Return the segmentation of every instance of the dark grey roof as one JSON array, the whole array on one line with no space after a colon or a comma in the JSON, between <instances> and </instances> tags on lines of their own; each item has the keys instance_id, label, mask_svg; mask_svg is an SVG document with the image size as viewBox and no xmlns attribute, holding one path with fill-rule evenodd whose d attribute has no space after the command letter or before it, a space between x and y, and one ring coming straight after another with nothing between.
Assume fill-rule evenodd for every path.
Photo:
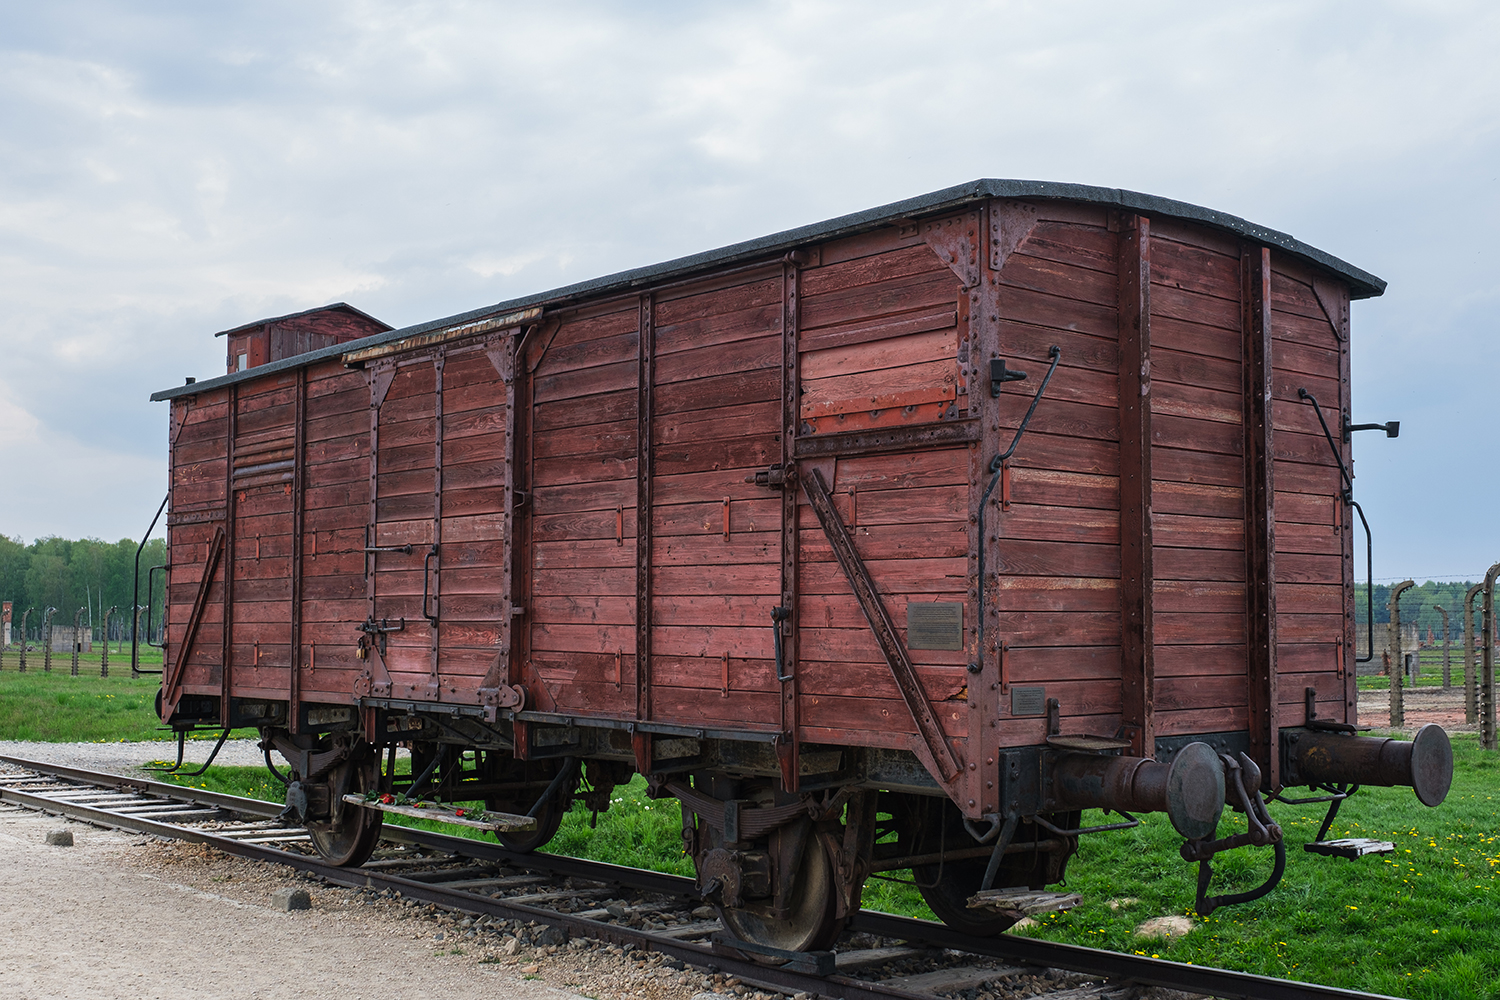
<instances>
[{"instance_id":1,"label":"dark grey roof","mask_svg":"<svg viewBox=\"0 0 1500 1000\"><path fill-rule=\"evenodd\" d=\"M381 326L387 331L393 329L390 325L344 302L337 302L326 305L280 316L261 319L240 325L236 327L216 333L215 337L226 336L268 324L281 322L323 312L337 310L353 313Z\"/></svg>"},{"instance_id":2,"label":"dark grey roof","mask_svg":"<svg viewBox=\"0 0 1500 1000\"><path fill-rule=\"evenodd\" d=\"M1376 297L1385 291L1386 281L1290 236L1234 216L1182 202L1126 190L1068 183L996 179L982 179L917 197L725 247L524 296L474 310L310 352L240 372L153 393L152 401L199 393L237 382L331 358L355 350L535 305L556 306L595 296L681 277L703 269L768 258L794 248L875 229L897 220L947 211L990 198L1015 198L1077 201L1130 210L1148 215L1178 218L1205 224L1285 251L1348 282L1353 299Z\"/></svg>"}]
</instances>

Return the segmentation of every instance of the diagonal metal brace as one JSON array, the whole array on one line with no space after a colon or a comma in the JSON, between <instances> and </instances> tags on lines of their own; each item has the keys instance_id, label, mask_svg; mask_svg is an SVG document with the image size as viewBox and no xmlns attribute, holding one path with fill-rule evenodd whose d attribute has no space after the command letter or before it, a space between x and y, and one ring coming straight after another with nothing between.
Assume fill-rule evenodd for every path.
<instances>
[{"instance_id":1,"label":"diagonal metal brace","mask_svg":"<svg viewBox=\"0 0 1500 1000\"><path fill-rule=\"evenodd\" d=\"M184 636L169 675L165 677L162 688L164 712L177 703L170 698L177 693L176 689L196 640L200 625L203 621L214 576L225 549L227 536L223 527L218 527L210 542L205 560L204 569L190 614ZM226 581L232 569L226 567ZM226 662L221 668L227 670L229 666Z\"/></svg>"},{"instance_id":2,"label":"diagonal metal brace","mask_svg":"<svg viewBox=\"0 0 1500 1000\"><path fill-rule=\"evenodd\" d=\"M929 701L917 677L908 652L901 640L871 577L834 505L827 486L819 470L811 469L801 476L804 489L825 533L883 653L920 734L935 761L944 781L951 782L961 770L947 742Z\"/></svg>"}]
</instances>

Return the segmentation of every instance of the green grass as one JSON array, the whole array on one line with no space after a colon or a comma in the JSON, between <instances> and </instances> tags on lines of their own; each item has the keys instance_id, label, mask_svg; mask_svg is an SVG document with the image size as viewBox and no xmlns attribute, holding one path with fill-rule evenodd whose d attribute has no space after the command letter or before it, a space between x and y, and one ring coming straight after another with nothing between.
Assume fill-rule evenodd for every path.
<instances>
[{"instance_id":1,"label":"green grass","mask_svg":"<svg viewBox=\"0 0 1500 1000\"><path fill-rule=\"evenodd\" d=\"M121 675L102 679L98 675L70 677L66 659L59 673L56 660L51 674L28 662L28 673L0 672L0 739L58 742L155 740L169 737L155 716L154 701L160 682L153 676L130 680L128 660Z\"/></svg>"},{"instance_id":2,"label":"green grass","mask_svg":"<svg viewBox=\"0 0 1500 1000\"><path fill-rule=\"evenodd\" d=\"M111 658L110 677L100 678L96 659L91 672L80 668L80 676L71 676L69 657L55 655L51 672L43 671L41 660L29 654L27 673L18 673L16 658L8 651L0 675L0 739L51 742L102 742L175 740L174 734L163 726L155 714L155 698L161 682L155 674L130 679L128 649L123 659ZM200 729L189 738L215 740L219 733ZM237 730L235 736L255 737L255 730ZM160 651L151 650L160 665Z\"/></svg>"}]
</instances>

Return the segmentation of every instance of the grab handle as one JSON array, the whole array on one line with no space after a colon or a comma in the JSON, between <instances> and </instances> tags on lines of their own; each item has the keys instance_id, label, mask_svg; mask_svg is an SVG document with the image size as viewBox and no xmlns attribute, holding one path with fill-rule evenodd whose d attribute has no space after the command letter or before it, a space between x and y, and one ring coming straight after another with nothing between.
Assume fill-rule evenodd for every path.
<instances>
[{"instance_id":1,"label":"grab handle","mask_svg":"<svg viewBox=\"0 0 1500 1000\"><path fill-rule=\"evenodd\" d=\"M432 560L438 556L439 548L438 544L433 544L424 559L423 572L423 586L422 611L424 616L434 628L438 625L437 604L437 595L433 593L432 598L433 610L430 614L428 610L429 600L429 590L430 568Z\"/></svg>"}]
</instances>

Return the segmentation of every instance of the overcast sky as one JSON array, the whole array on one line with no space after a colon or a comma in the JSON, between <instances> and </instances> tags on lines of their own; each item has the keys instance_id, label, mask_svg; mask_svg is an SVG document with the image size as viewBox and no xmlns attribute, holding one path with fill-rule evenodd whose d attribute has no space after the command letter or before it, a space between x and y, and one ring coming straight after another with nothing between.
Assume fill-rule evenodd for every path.
<instances>
[{"instance_id":1,"label":"overcast sky","mask_svg":"<svg viewBox=\"0 0 1500 1000\"><path fill-rule=\"evenodd\" d=\"M138 537L165 493L166 405L147 402L150 392L224 371L223 345L211 333L249 320L344 300L399 327L581 279L731 243L986 176L1071 181L1134 189L1221 209L1288 233L1388 279L1388 294L1353 307L1356 421L1401 419L1401 438L1360 437L1357 492L1376 528L1376 577L1478 577L1500 554L1495 498L1497 450L1489 409L1500 373L1495 323L1500 5L1478 2L1205 4L1198 2L527 3L49 3L0 3L0 535Z\"/></svg>"}]
</instances>

